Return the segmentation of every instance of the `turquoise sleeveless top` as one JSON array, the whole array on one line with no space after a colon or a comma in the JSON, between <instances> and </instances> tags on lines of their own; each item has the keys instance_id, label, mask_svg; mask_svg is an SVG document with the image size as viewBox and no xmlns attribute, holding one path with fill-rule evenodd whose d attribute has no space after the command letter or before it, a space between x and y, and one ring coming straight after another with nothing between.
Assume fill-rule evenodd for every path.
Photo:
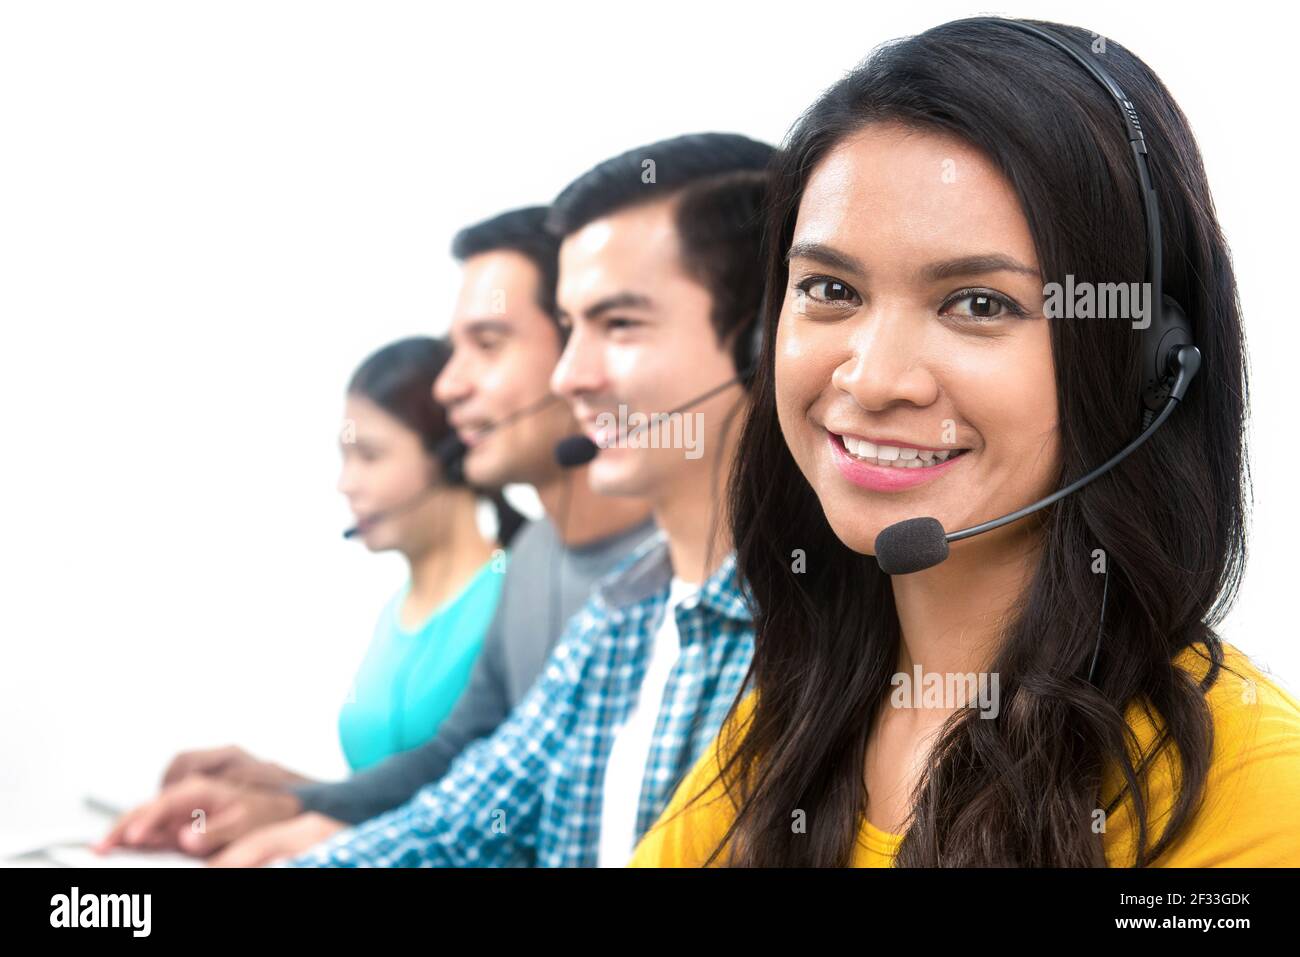
<instances>
[{"instance_id":1,"label":"turquoise sleeveless top","mask_svg":"<svg viewBox=\"0 0 1300 957\"><path fill-rule=\"evenodd\" d=\"M400 610L410 590L410 580L391 598L381 614L371 644L354 678L353 687L338 717L341 746L353 771L362 770L397 752L413 748L431 739L466 687L500 597L505 560L489 559L459 594L443 604L416 630L405 630L400 623Z\"/></svg>"}]
</instances>

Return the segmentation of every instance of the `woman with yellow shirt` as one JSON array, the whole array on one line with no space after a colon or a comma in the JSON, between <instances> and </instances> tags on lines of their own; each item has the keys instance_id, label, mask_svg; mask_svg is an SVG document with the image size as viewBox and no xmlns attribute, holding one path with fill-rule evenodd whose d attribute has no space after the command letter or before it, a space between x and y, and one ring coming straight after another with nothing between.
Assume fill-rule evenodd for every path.
<instances>
[{"instance_id":1,"label":"woman with yellow shirt","mask_svg":"<svg viewBox=\"0 0 1300 957\"><path fill-rule=\"evenodd\" d=\"M740 570L754 598L756 637L752 671L727 723L636 851L634 866L1300 866L1300 705L1214 631L1235 596L1245 559L1247 373L1235 279L1190 126L1162 84L1133 53L1079 28L1025 20L1072 50L1002 20L974 17L881 47L802 115L777 161L767 234L766 342L731 484L729 508ZM1046 507L978 535L940 543L946 556L893 568L876 544L883 529L925 515L954 530L1013 514L1086 476L1142 434L1148 437L1114 468ZM1153 304L1151 288L1182 305L1189 337L1170 340ZM1090 74L1091 57L1123 91ZM1148 175L1157 214L1142 202Z\"/></svg>"}]
</instances>

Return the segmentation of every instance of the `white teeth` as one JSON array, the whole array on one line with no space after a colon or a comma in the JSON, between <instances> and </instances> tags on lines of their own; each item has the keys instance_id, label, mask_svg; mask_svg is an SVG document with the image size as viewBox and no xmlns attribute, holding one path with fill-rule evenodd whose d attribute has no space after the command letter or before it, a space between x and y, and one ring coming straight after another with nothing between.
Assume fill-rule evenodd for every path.
<instances>
[{"instance_id":1,"label":"white teeth","mask_svg":"<svg viewBox=\"0 0 1300 957\"><path fill-rule=\"evenodd\" d=\"M854 455L862 457L870 457L874 458L876 454L875 446L869 442L851 437L843 436L842 438L847 449Z\"/></svg>"},{"instance_id":2,"label":"white teeth","mask_svg":"<svg viewBox=\"0 0 1300 957\"><path fill-rule=\"evenodd\" d=\"M938 451L885 445L877 446L869 441L848 436L840 436L847 451L855 458L873 464L898 468L920 468L944 462L959 449Z\"/></svg>"}]
</instances>

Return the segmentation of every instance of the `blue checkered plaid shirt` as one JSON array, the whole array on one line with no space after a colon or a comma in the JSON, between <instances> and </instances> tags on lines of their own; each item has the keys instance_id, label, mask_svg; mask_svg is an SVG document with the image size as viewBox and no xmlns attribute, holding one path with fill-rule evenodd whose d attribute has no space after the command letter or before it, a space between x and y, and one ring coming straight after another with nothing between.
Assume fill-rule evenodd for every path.
<instances>
[{"instance_id":1,"label":"blue checkered plaid shirt","mask_svg":"<svg viewBox=\"0 0 1300 957\"><path fill-rule=\"evenodd\" d=\"M345 831L289 862L289 866L594 866L597 862L604 774L615 733L635 705L669 594L672 569L664 533L660 530L596 585L586 606L570 620L537 682L495 733L465 748L442 779L424 787L407 804ZM637 840L657 819L680 780L715 737L744 680L753 653L753 625L747 597L738 584L733 551L693 597L676 609L682 651L669 676L648 756L636 823Z\"/></svg>"}]
</instances>

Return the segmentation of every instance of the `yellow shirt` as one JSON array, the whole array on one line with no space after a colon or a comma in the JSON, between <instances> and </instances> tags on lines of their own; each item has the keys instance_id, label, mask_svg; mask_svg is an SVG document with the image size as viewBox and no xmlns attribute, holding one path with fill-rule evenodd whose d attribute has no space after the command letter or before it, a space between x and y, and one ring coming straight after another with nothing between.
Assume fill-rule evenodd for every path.
<instances>
[{"instance_id":1,"label":"yellow shirt","mask_svg":"<svg viewBox=\"0 0 1300 957\"><path fill-rule=\"evenodd\" d=\"M1164 867L1300 867L1300 703L1266 676L1241 652L1224 642L1224 666L1206 696L1216 735L1202 804L1185 826L1182 835L1154 865ZM631 867L701 867L734 819L735 808L718 783L688 810L679 814L683 806L718 774L717 738L680 785L665 812L637 846ZM1175 749L1169 744L1150 769L1147 847L1160 837L1174 800ZM1111 867L1132 867L1137 833L1129 796L1106 820L1102 841L1105 858ZM889 867L903 836L881 831L864 818L850 863L854 867ZM1125 716L1146 754L1157 732L1145 710L1134 703ZM1210 668L1203 646L1182 651L1174 662L1199 682ZM1124 783L1116 767L1104 776L1102 792L1108 805ZM738 706L735 727L743 726L752 708L752 693Z\"/></svg>"}]
</instances>

